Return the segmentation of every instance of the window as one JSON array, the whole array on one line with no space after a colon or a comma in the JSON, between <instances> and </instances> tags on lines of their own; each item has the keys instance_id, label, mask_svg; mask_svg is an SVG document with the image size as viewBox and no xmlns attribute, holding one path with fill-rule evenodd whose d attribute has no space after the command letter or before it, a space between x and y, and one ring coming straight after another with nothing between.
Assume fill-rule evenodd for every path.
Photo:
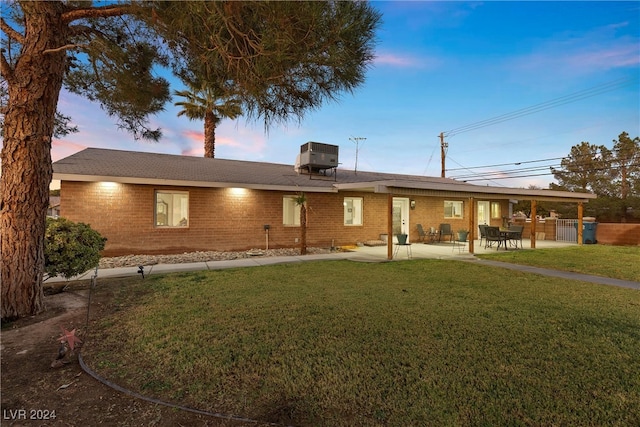
<instances>
[{"instance_id":1,"label":"window","mask_svg":"<svg viewBox=\"0 0 640 427\"><path fill-rule=\"evenodd\" d=\"M463 201L444 201L444 218L463 218Z\"/></svg>"},{"instance_id":2,"label":"window","mask_svg":"<svg viewBox=\"0 0 640 427\"><path fill-rule=\"evenodd\" d=\"M283 225L288 226L300 226L300 206L296 204L296 196L283 196Z\"/></svg>"},{"instance_id":3,"label":"window","mask_svg":"<svg viewBox=\"0 0 640 427\"><path fill-rule=\"evenodd\" d=\"M156 191L155 216L155 222L156 226L167 227L187 227L188 225L189 197L187 192L166 192Z\"/></svg>"},{"instance_id":4,"label":"window","mask_svg":"<svg viewBox=\"0 0 640 427\"><path fill-rule=\"evenodd\" d=\"M501 217L501 207L499 202L491 202L491 218L494 219L500 219Z\"/></svg>"},{"instance_id":5,"label":"window","mask_svg":"<svg viewBox=\"0 0 640 427\"><path fill-rule=\"evenodd\" d=\"M358 198L346 197L343 202L344 210L344 225L363 225L363 198Z\"/></svg>"}]
</instances>

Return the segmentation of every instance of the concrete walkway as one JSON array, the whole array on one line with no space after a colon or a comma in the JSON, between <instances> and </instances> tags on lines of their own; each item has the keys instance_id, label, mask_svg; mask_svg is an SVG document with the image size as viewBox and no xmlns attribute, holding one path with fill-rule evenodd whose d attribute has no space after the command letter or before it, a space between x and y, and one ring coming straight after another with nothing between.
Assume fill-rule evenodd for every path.
<instances>
[{"instance_id":1,"label":"concrete walkway","mask_svg":"<svg viewBox=\"0 0 640 427\"><path fill-rule=\"evenodd\" d=\"M482 264L536 274L572 280L578 280L593 283L635 289L640 291L640 282L630 281L578 273L521 265L489 260L475 259Z\"/></svg>"},{"instance_id":2,"label":"concrete walkway","mask_svg":"<svg viewBox=\"0 0 640 427\"><path fill-rule=\"evenodd\" d=\"M160 264L144 266L144 276L174 272L183 272L250 267L321 260L349 260L363 262L390 262L387 258L387 247L383 247L360 247L348 252L334 252L326 254L312 254L301 256L254 257L231 260L214 261L174 264ZM548 276L640 290L640 282L623 280L535 267L481 259L465 250L461 251L448 243L434 244L413 243L411 247L411 259L452 259ZM140 276L138 267L103 268L98 271L98 278ZM537 243L537 248L547 248L573 246L576 244L546 241ZM408 260L408 251L401 247L395 260ZM476 253L496 252L496 249L483 249L476 240ZM83 280L90 279L96 271L90 271L72 280ZM65 279L56 277L49 279L46 283L61 282ZM525 240L523 245L525 249L531 245Z\"/></svg>"}]
</instances>

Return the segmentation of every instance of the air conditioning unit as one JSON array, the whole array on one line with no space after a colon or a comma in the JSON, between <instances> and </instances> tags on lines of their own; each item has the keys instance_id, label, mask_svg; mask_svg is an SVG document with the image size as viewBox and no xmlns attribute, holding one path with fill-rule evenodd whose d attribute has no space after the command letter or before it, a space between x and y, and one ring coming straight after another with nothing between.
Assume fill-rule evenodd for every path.
<instances>
[{"instance_id":1,"label":"air conditioning unit","mask_svg":"<svg viewBox=\"0 0 640 427\"><path fill-rule=\"evenodd\" d=\"M316 142L307 142L301 146L299 167L307 169L310 171L326 169L338 167L338 156L339 148L337 145L333 145Z\"/></svg>"}]
</instances>

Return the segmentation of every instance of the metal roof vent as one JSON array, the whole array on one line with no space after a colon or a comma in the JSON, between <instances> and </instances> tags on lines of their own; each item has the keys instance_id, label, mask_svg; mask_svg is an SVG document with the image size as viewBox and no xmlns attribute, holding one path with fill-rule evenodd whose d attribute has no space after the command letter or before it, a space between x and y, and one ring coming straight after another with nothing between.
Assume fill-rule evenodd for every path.
<instances>
[{"instance_id":1,"label":"metal roof vent","mask_svg":"<svg viewBox=\"0 0 640 427\"><path fill-rule=\"evenodd\" d=\"M300 169L305 169L311 172L317 172L338 167L338 158L339 148L337 145L333 145L316 142L308 142L301 145L299 165Z\"/></svg>"}]
</instances>

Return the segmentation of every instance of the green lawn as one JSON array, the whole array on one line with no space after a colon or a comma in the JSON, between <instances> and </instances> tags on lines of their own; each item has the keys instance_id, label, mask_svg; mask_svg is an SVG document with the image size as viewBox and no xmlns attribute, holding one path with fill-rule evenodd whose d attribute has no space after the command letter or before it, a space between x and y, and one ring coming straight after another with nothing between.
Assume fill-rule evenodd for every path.
<instances>
[{"instance_id":1,"label":"green lawn","mask_svg":"<svg viewBox=\"0 0 640 427\"><path fill-rule=\"evenodd\" d=\"M505 251L488 254L476 255L480 258L514 263L601 276L640 282L640 247L632 246L582 245L562 248L548 249L540 249L520 251Z\"/></svg>"},{"instance_id":2,"label":"green lawn","mask_svg":"<svg viewBox=\"0 0 640 427\"><path fill-rule=\"evenodd\" d=\"M141 393L199 409L300 426L549 425L640 425L640 293L633 290L555 279L457 261L422 260L375 264L340 261L315 262L127 279L125 285L108 288L99 284L98 291L116 292L115 312L93 326L82 352L87 364L112 381Z\"/></svg>"}]
</instances>

